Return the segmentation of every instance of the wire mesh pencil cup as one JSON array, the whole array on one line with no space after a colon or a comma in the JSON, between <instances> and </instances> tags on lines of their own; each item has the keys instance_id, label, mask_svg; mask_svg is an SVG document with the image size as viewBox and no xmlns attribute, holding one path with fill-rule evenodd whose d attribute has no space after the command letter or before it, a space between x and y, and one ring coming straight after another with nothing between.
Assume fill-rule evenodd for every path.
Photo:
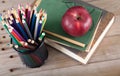
<instances>
[{"instance_id":1,"label":"wire mesh pencil cup","mask_svg":"<svg viewBox=\"0 0 120 76\"><path fill-rule=\"evenodd\" d=\"M35 50L28 50L23 52L20 50L13 47L13 49L15 49L18 53L23 63L24 64L28 67L31 68L35 68L39 67L44 64L45 61L48 57L48 51L45 45L44 40L42 40L36 48ZM13 43L13 42L11 38L11 43Z\"/></svg>"},{"instance_id":2,"label":"wire mesh pencil cup","mask_svg":"<svg viewBox=\"0 0 120 76\"><path fill-rule=\"evenodd\" d=\"M5 29L6 29L7 32L11 38L11 44L13 48L17 51L23 63L28 67L29 67L33 68L38 67L44 64L44 61L47 59L48 55L48 51L45 45L44 41L45 33L43 32L42 31L46 22L47 18L47 14L45 10L39 9L41 10L37 11L37 7L35 5L33 8L29 5L26 5L25 9L22 5L18 5L18 9L11 8L13 9L9 10L8 9L8 14L4 16L5 15L0 15L0 21Z\"/></svg>"}]
</instances>

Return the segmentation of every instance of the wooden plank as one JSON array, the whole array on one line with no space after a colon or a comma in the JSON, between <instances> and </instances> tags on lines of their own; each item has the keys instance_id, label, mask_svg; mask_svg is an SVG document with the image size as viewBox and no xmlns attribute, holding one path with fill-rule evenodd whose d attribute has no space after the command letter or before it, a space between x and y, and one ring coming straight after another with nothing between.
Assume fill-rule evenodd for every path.
<instances>
[{"instance_id":1,"label":"wooden plank","mask_svg":"<svg viewBox=\"0 0 120 76\"><path fill-rule=\"evenodd\" d=\"M8 34L1 34L0 37L0 43L1 41L0 45L2 43L6 44L11 42L9 42L10 40L10 38ZM2 32L1 30L0 32Z\"/></svg>"},{"instance_id":2,"label":"wooden plank","mask_svg":"<svg viewBox=\"0 0 120 76\"><path fill-rule=\"evenodd\" d=\"M0 35L5 33L6 34L7 33L5 29L4 28L0 22L0 32L1 30Z\"/></svg>"},{"instance_id":3,"label":"wooden plank","mask_svg":"<svg viewBox=\"0 0 120 76\"><path fill-rule=\"evenodd\" d=\"M40 68L38 69L39 68L33 69L27 69L27 70L26 72L25 68L20 68L16 69L15 68L13 72L9 72L8 70L8 72L4 74L0 74L0 75L4 76L11 75L17 76L15 75L20 76L34 76L32 75L39 76L39 75L46 76L55 76L57 75L62 76L60 75L65 76L79 76L77 75L82 76L119 76L120 74L119 69L120 71L120 65L119 67L120 61L120 59L118 59L116 60L109 61L103 62L95 63L82 66L78 65L79 66L75 66L64 68L56 69L50 70L52 69L44 70L42 68L42 71L39 70L41 70ZM29 74L28 72L29 70Z\"/></svg>"},{"instance_id":4,"label":"wooden plank","mask_svg":"<svg viewBox=\"0 0 120 76\"><path fill-rule=\"evenodd\" d=\"M8 53L15 52L13 50L9 50L11 49L8 44L10 43L10 39L8 34L1 34L0 37L0 55L3 55Z\"/></svg>"},{"instance_id":5,"label":"wooden plank","mask_svg":"<svg viewBox=\"0 0 120 76\"><path fill-rule=\"evenodd\" d=\"M73 65L73 67L76 66L80 66L84 68L82 64L81 66L79 63L74 60L73 60L65 55L49 47L49 57L45 64L45 65L42 66L42 67L35 69L31 69L27 68L24 66L23 66L21 62L18 58L19 58L16 53L9 53L7 56L7 54L3 56L0 56L0 60L2 60L2 62L0 64L7 63L4 66L0 67L0 69L4 69L3 68L5 69L0 71L1 74L1 71L4 71L4 74L7 74L7 72L9 69L13 68L17 68L19 69L15 70L16 71L12 73L14 74L17 75L22 73L23 74L27 74L33 72L37 72L41 71L50 70L64 68L72 67ZM97 63L109 61L120 59L120 53L118 44L119 45L120 45L120 41L119 43L118 41L120 37L120 36L116 36L114 37L106 37L98 48L97 52L93 55L92 59L90 60L88 65L90 65ZM16 55L16 57L12 59L9 59L8 56L10 55L14 55L12 56ZM111 41L111 43L107 43L110 41ZM1 59L4 58L4 60ZM85 66L87 66L87 65L83 65ZM8 74L12 74L10 73L8 73ZM102 47L104 48L99 48ZM115 47L117 48L112 48ZM114 53L113 51L114 49ZM2 73L3 75L3 72Z\"/></svg>"},{"instance_id":6,"label":"wooden plank","mask_svg":"<svg viewBox=\"0 0 120 76\"><path fill-rule=\"evenodd\" d=\"M118 41L120 36L116 36L112 37L106 37L102 42L98 48L96 53L93 55L94 57L93 56L91 60L93 61L91 62L99 61L104 60L102 59L107 60L106 57L110 59L114 59L118 57L119 57L120 52L119 49L120 42ZM52 61L56 61L58 58L60 59L57 61L62 60L63 60L63 59L67 61L67 59L65 59L66 55L65 58L64 55L58 54L60 53L55 50L49 47L48 46L50 53L49 51L50 55L51 56L53 57L49 58L54 60ZM0 57L2 57L6 55L7 57L7 54L13 54L11 53L15 54L13 53L17 52L12 49L10 49L8 50L12 52L6 53L7 52L3 53L2 54ZM64 58L61 58L59 57L63 57ZM107 43L110 42L112 43ZM57 59L56 58L57 56Z\"/></svg>"},{"instance_id":7,"label":"wooden plank","mask_svg":"<svg viewBox=\"0 0 120 76\"><path fill-rule=\"evenodd\" d=\"M120 23L120 16L115 16L115 21L110 29L106 35L107 36L109 36L120 35L120 29L119 31L120 27L119 25Z\"/></svg>"},{"instance_id":8,"label":"wooden plank","mask_svg":"<svg viewBox=\"0 0 120 76\"><path fill-rule=\"evenodd\" d=\"M20 73L18 74L19 73L15 74L12 73L8 75L26 76L26 75L29 76L35 76L33 75L37 76L41 76L39 75L44 76L119 76L120 74L120 68L119 63L120 65L120 59L118 60L117 60L102 62L98 63L90 64L83 66L76 66L65 68L51 70L47 70L43 71L40 72L40 71L28 73L23 74L23 72L21 75Z\"/></svg>"}]
</instances>

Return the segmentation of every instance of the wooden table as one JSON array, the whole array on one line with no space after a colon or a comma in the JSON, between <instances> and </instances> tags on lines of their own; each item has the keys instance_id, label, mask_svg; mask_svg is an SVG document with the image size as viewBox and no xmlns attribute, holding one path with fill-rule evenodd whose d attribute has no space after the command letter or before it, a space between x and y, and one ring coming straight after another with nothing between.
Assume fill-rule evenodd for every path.
<instances>
[{"instance_id":1,"label":"wooden table","mask_svg":"<svg viewBox=\"0 0 120 76\"><path fill-rule=\"evenodd\" d=\"M49 50L49 57L46 62L42 67L33 69L25 67L25 65L23 65L18 55L13 49L8 47L7 44L9 43L9 39L8 35L1 25L0 23L0 76L120 76L120 29L120 1L118 0L82 0L89 3L106 10L111 12L114 13L116 18L114 23L110 29L107 34L104 38L101 43L92 57L89 61L87 65L84 65L72 59L58 51L48 46ZM16 7L18 3L22 3L24 5L27 3L31 3L34 1L30 0L1 0L0 3L0 13L7 12L5 11L9 9L12 7Z\"/></svg>"}]
</instances>

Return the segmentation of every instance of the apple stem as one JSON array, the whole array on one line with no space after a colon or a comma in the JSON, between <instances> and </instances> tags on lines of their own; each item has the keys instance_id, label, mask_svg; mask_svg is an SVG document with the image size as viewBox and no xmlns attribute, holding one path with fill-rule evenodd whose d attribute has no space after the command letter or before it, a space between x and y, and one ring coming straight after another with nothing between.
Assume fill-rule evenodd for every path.
<instances>
[{"instance_id":1,"label":"apple stem","mask_svg":"<svg viewBox=\"0 0 120 76\"><path fill-rule=\"evenodd\" d=\"M82 18L79 16L78 15L77 20L80 20Z\"/></svg>"}]
</instances>

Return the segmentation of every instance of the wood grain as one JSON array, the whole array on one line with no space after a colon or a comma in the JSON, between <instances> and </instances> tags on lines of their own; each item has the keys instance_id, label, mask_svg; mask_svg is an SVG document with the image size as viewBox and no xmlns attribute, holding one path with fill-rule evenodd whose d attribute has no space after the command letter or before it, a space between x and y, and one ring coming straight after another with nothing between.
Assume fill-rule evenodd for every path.
<instances>
[{"instance_id":1,"label":"wood grain","mask_svg":"<svg viewBox=\"0 0 120 76\"><path fill-rule=\"evenodd\" d=\"M55 49L52 48L48 46L49 50L49 57L45 64L42 67L33 69L27 68L23 65L18 55L13 49L9 48L3 51L1 50L2 46L7 44L8 42L9 44L9 38L6 38L5 43L0 44L0 76L120 76L120 29L119 23L120 25L120 1L118 0L82 0L84 1L94 5L98 7L102 8L111 12L114 13L116 18L114 23L110 30L108 32L104 39L103 39L101 43L92 57L87 65L82 65L76 61L63 54ZM11 8L12 5L17 7L17 3L24 3L24 4L28 2L32 3L32 0L6 0L7 3L5 4L0 3L0 11L2 14L2 10L5 9ZM3 41L2 36L5 35L7 36L7 34L3 31L0 30L0 42ZM15 57L11 58L10 58L8 57L12 55ZM10 69L13 69L13 72L10 72ZM1 25L0 23L0 27L1 29Z\"/></svg>"}]
</instances>

